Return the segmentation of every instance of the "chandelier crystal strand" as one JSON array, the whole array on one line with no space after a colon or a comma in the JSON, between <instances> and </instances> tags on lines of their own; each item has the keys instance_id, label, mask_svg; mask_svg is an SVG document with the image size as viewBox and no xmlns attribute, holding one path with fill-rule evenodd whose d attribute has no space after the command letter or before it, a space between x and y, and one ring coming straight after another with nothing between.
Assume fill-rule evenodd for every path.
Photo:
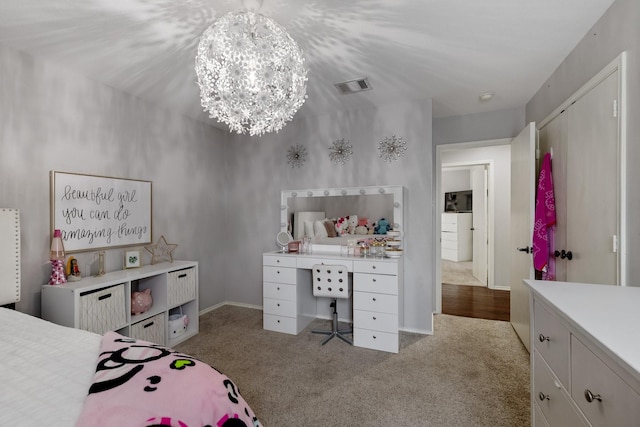
<instances>
[{"instance_id":1,"label":"chandelier crystal strand","mask_svg":"<svg viewBox=\"0 0 640 427\"><path fill-rule=\"evenodd\" d=\"M301 49L281 25L266 17L252 11L240 11L226 14L213 23L203 34L199 43L195 66L204 111L208 111L211 117L227 124L233 132L257 135L280 130L294 115L306 100L307 69Z\"/></svg>"},{"instance_id":2,"label":"chandelier crystal strand","mask_svg":"<svg viewBox=\"0 0 640 427\"><path fill-rule=\"evenodd\" d=\"M385 137L384 140L380 141L378 147L379 153L379 157L388 162L397 161L400 157L404 156L405 152L407 149L407 145L402 137L396 137L396 134L391 137Z\"/></svg>"}]
</instances>

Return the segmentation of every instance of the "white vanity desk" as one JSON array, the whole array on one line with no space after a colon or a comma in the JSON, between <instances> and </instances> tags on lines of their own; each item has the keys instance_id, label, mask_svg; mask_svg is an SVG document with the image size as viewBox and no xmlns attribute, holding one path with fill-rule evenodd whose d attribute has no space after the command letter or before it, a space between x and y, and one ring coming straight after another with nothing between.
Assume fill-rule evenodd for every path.
<instances>
[{"instance_id":1,"label":"white vanity desk","mask_svg":"<svg viewBox=\"0 0 640 427\"><path fill-rule=\"evenodd\" d=\"M639 426L640 420L640 288L526 280L525 284L531 289L531 355L532 377L531 385L533 426Z\"/></svg>"},{"instance_id":2,"label":"white vanity desk","mask_svg":"<svg viewBox=\"0 0 640 427\"><path fill-rule=\"evenodd\" d=\"M308 254L273 252L263 253L263 327L268 330L296 335L308 326L322 310L317 308L326 305L328 314L328 299L316 299L312 292L311 269L314 264L333 264L346 266L352 277L353 325L354 345L379 350L397 353L399 349L399 337L398 332L403 279L403 258L383 258L352 256L344 256L333 253L318 253ZM341 320L345 314L339 305L338 310Z\"/></svg>"}]
</instances>

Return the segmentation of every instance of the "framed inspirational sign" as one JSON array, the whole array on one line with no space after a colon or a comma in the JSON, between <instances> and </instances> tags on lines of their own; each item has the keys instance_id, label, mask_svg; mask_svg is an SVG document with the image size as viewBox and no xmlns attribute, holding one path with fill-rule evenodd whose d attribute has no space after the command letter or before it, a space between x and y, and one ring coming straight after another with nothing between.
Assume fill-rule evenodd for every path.
<instances>
[{"instance_id":1,"label":"framed inspirational sign","mask_svg":"<svg viewBox=\"0 0 640 427\"><path fill-rule=\"evenodd\" d=\"M74 252L118 247L146 245L151 243L152 236L151 229L152 183L147 181L51 171L50 175L51 221L51 236L54 230L60 228L66 252Z\"/></svg>"}]
</instances>

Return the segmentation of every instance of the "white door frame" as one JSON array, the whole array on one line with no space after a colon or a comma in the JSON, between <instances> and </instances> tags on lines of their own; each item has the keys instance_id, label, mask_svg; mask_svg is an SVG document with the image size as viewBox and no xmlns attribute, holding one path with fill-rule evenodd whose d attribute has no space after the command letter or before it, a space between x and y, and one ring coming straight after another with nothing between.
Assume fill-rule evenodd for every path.
<instances>
[{"instance_id":1,"label":"white door frame","mask_svg":"<svg viewBox=\"0 0 640 427\"><path fill-rule=\"evenodd\" d=\"M434 267L435 276L434 281L434 300L435 302L434 313L442 313L442 285L441 256L441 217L440 213L443 212L443 206L444 202L440 196L442 192L441 172L443 167L442 160L442 152L446 151L502 145L509 145L512 139L508 138L481 141L476 141L437 145L435 155L435 188L434 219ZM494 283L494 226L493 222L494 216L494 173L493 160L474 160L472 161L457 163L449 163L445 166L465 166L484 164L490 164L488 175L488 182L489 196L487 200L488 206L487 230L488 240L488 275L489 287L493 289Z\"/></svg>"}]
</instances>

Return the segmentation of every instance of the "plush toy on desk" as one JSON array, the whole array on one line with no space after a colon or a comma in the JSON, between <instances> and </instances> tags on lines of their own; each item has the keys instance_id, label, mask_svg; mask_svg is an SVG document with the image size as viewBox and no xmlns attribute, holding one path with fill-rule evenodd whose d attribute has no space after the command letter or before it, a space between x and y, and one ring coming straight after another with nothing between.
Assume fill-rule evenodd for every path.
<instances>
[{"instance_id":1,"label":"plush toy on desk","mask_svg":"<svg viewBox=\"0 0 640 427\"><path fill-rule=\"evenodd\" d=\"M359 218L357 227L355 229L355 233L353 234L360 235L365 235L369 234L368 220L365 218Z\"/></svg>"},{"instance_id":2,"label":"plush toy on desk","mask_svg":"<svg viewBox=\"0 0 640 427\"><path fill-rule=\"evenodd\" d=\"M386 234L387 232L388 231L392 229L390 224L389 223L385 218L381 218L377 223L375 230L375 234Z\"/></svg>"},{"instance_id":3,"label":"plush toy on desk","mask_svg":"<svg viewBox=\"0 0 640 427\"><path fill-rule=\"evenodd\" d=\"M339 217L336 222L335 224L335 228L338 235L339 237L348 233L348 218L344 217Z\"/></svg>"},{"instance_id":4,"label":"plush toy on desk","mask_svg":"<svg viewBox=\"0 0 640 427\"><path fill-rule=\"evenodd\" d=\"M145 312L152 306L152 302L151 289L146 289L139 292L133 292L131 296L131 314L136 315L141 314Z\"/></svg>"},{"instance_id":5,"label":"plush toy on desk","mask_svg":"<svg viewBox=\"0 0 640 427\"><path fill-rule=\"evenodd\" d=\"M347 217L347 221L348 225L347 226L347 234L355 234L355 231L359 221L357 215L351 215Z\"/></svg>"}]
</instances>

